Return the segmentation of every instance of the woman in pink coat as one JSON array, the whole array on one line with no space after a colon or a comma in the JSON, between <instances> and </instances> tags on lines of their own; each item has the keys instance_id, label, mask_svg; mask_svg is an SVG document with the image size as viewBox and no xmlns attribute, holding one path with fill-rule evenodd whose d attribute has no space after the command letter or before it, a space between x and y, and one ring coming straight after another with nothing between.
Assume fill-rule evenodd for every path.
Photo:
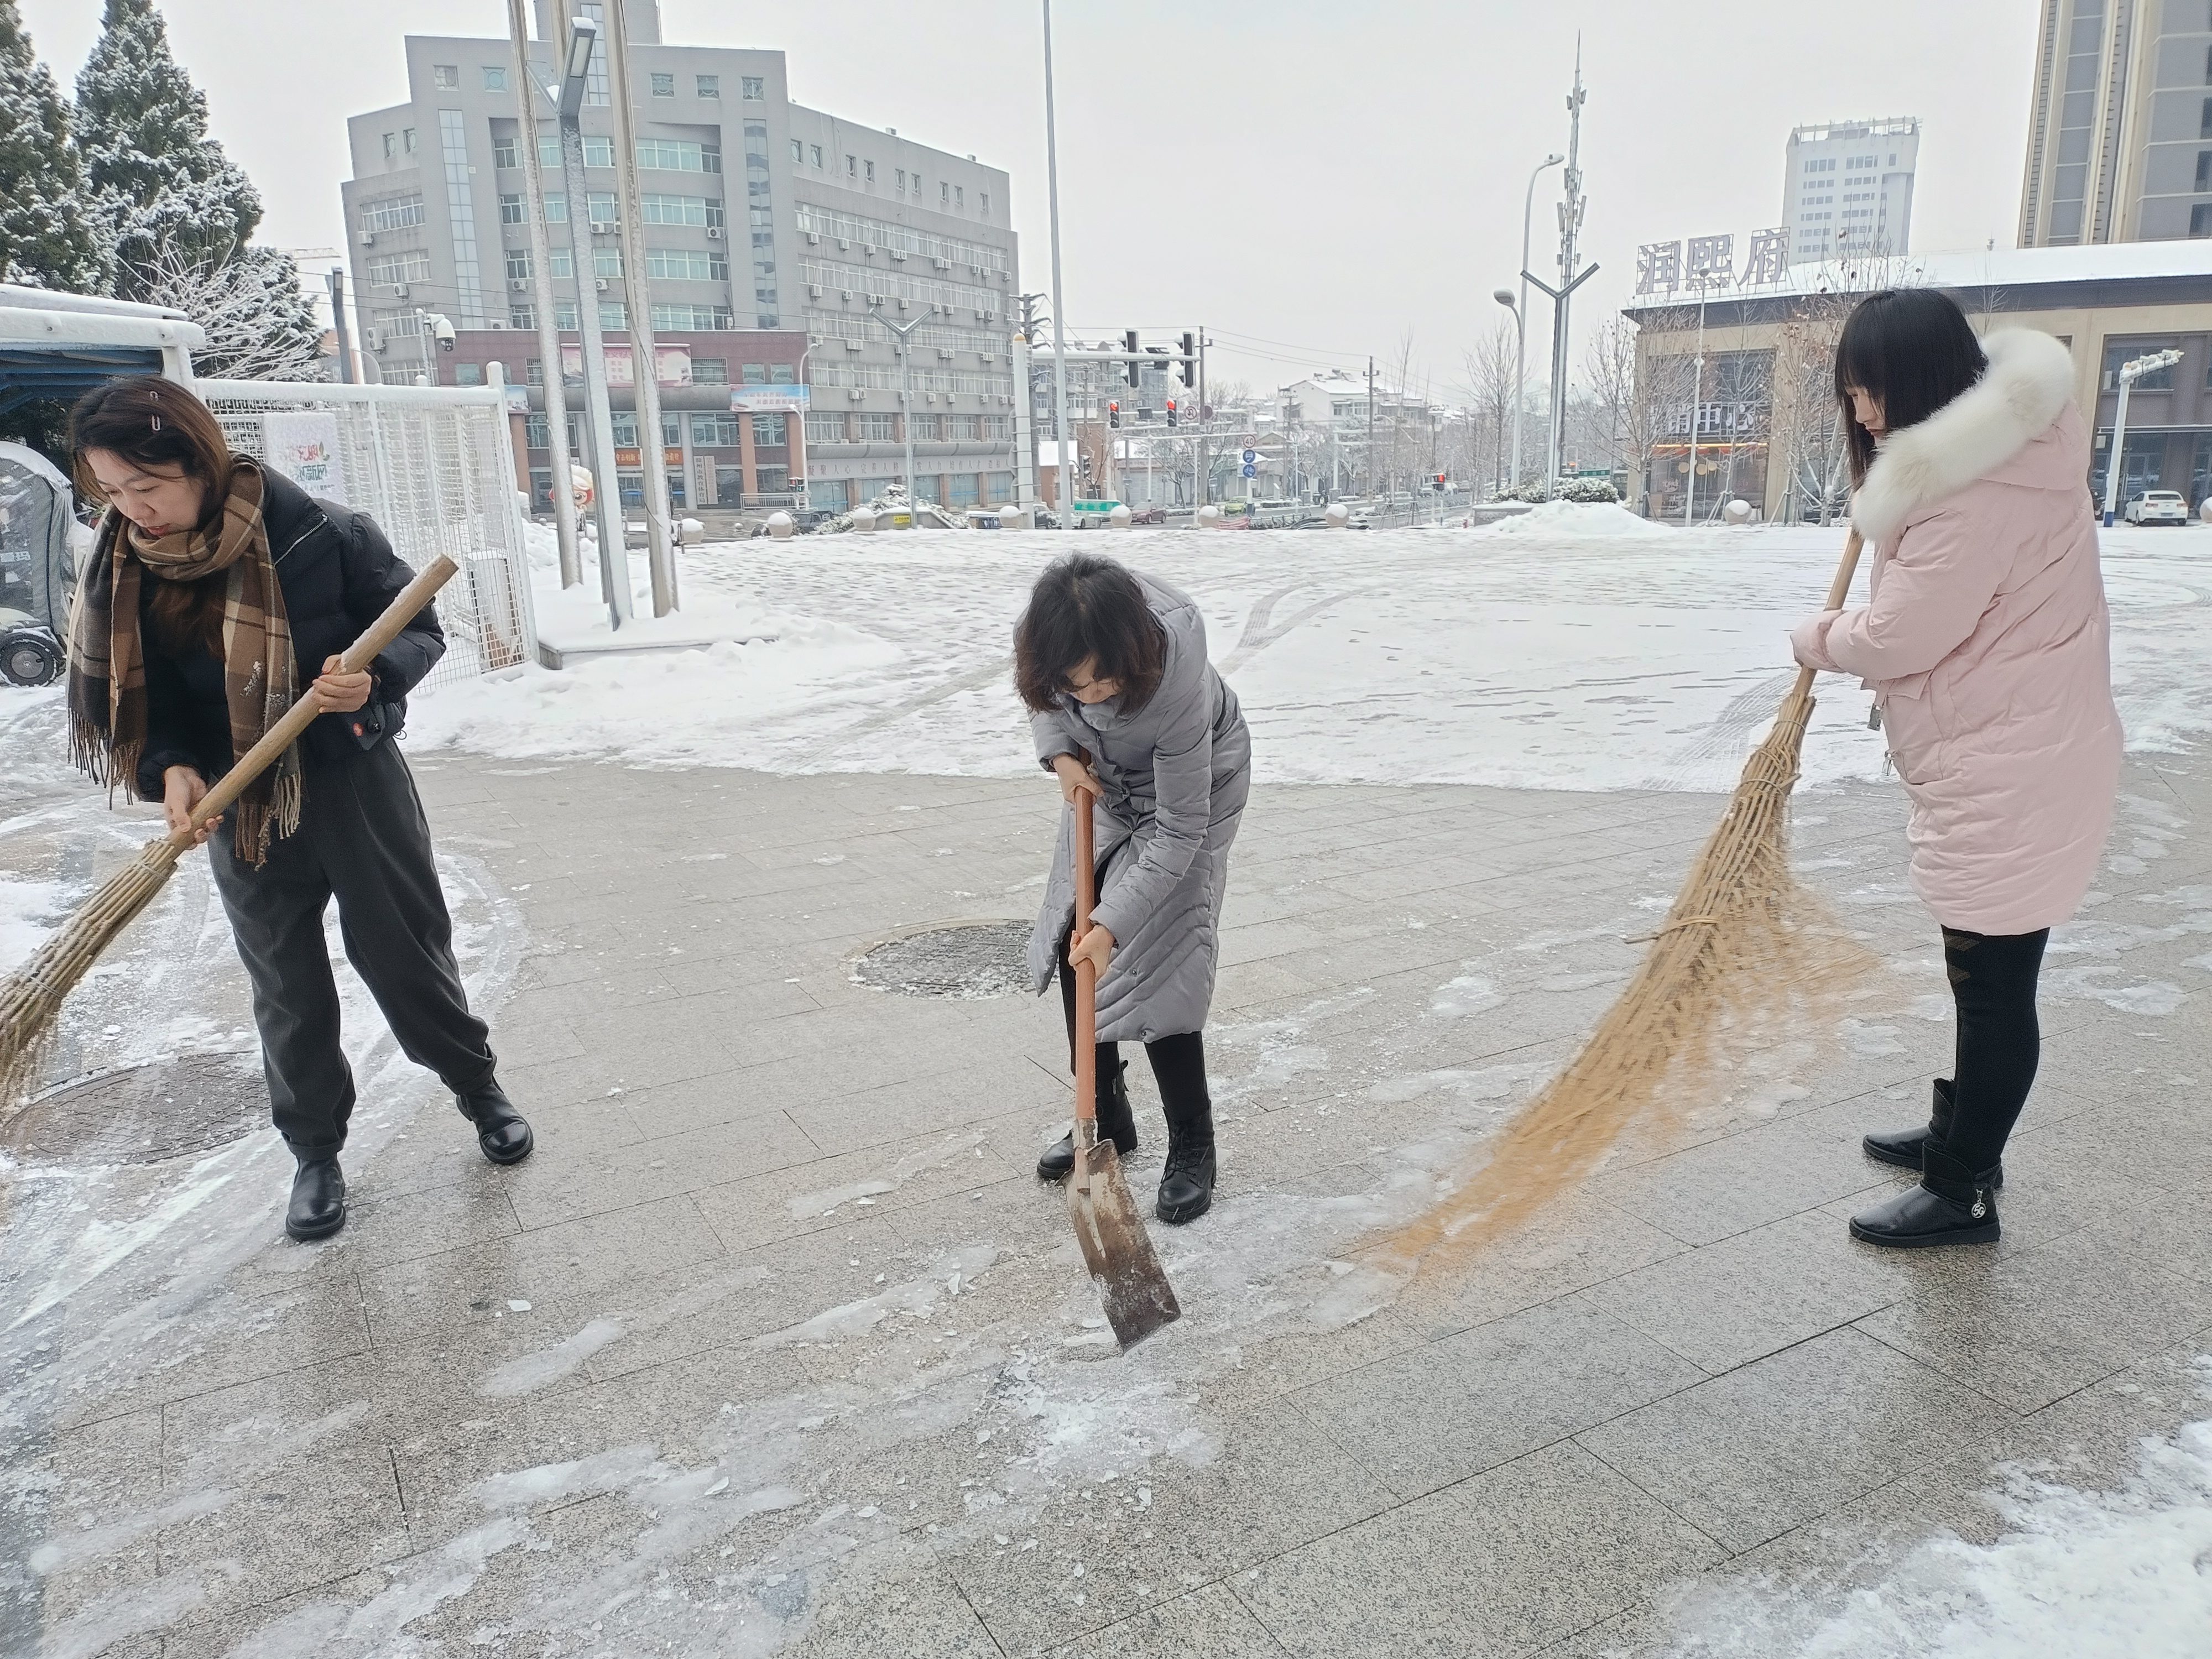
<instances>
[{"instance_id":1,"label":"woman in pink coat","mask_svg":"<svg viewBox=\"0 0 2212 1659\"><path fill-rule=\"evenodd\" d=\"M1922 1184L1851 1218L1852 1235L1872 1244L1922 1246L1995 1241L2002 1150L2031 1089L2039 1056L2035 986L2050 928L2071 916L2091 886L2113 816L2124 738L2110 684L2108 621L2087 483L2088 451L2069 349L2041 332L2002 330L1979 342L1957 305L1935 290L1870 295L1850 315L1838 346L1835 372L1855 475L1852 521L1874 551L1869 606L1810 617L1791 634L1797 661L1820 670L1857 674L1873 692L1890 753L1910 797L1911 880L1940 925L1958 1013L1954 1079L1936 1080L1928 1126L1864 1138L1869 1157L1922 1171Z\"/></svg>"}]
</instances>

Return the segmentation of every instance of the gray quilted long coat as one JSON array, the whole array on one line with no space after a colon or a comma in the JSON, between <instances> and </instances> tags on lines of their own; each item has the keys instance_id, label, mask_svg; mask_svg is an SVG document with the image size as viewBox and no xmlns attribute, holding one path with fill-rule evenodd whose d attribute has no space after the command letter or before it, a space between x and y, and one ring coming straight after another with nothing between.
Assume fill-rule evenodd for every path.
<instances>
[{"instance_id":1,"label":"gray quilted long coat","mask_svg":"<svg viewBox=\"0 0 2212 1659\"><path fill-rule=\"evenodd\" d=\"M1194 601L1165 582L1133 572L1168 638L1164 673L1156 694L1140 711L1124 716L1117 697L1089 707L1065 696L1060 707L1031 718L1039 762L1048 769L1055 756L1088 751L1103 791L1094 816L1097 855L1105 871L1093 917L1117 942L1097 996L1100 1042L1152 1039L1202 1030L1212 997L1229 852L1249 793L1250 738L1236 696L1208 661L1204 620ZM1073 914L1072 812L1064 807L1046 895L1030 940L1028 963L1036 991L1049 988Z\"/></svg>"}]
</instances>

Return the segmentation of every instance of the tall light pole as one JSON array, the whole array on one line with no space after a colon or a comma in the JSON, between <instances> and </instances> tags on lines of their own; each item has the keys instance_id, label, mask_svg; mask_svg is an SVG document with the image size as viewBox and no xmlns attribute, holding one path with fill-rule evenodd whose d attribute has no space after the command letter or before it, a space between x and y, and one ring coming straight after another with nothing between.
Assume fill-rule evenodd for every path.
<instances>
[{"instance_id":1,"label":"tall light pole","mask_svg":"<svg viewBox=\"0 0 2212 1659\"><path fill-rule=\"evenodd\" d=\"M898 339L902 367L902 430L903 441L906 488L908 499L908 528L919 530L918 493L915 472L911 399L911 354L910 336L927 320L926 313L902 325L887 315L878 319Z\"/></svg>"},{"instance_id":2,"label":"tall light pole","mask_svg":"<svg viewBox=\"0 0 2212 1659\"><path fill-rule=\"evenodd\" d=\"M1555 496L1563 444L1571 295L1599 268L1595 263L1577 272L1577 238L1584 206L1578 162L1580 111L1586 97L1581 76L1578 40L1573 87L1567 101L1571 119L1571 138L1559 216L1561 237L1559 261L1560 286L1555 289L1523 270L1523 276L1553 300L1553 339L1547 458L1547 498Z\"/></svg>"},{"instance_id":3,"label":"tall light pole","mask_svg":"<svg viewBox=\"0 0 2212 1659\"><path fill-rule=\"evenodd\" d=\"M1054 91L1050 0L1042 0L1043 58L1048 146L1048 166L1054 362L1055 418L1057 453L1056 494L1063 530L1073 531L1075 524L1069 477L1066 356L1056 156L1056 129Z\"/></svg>"},{"instance_id":4,"label":"tall light pole","mask_svg":"<svg viewBox=\"0 0 2212 1659\"><path fill-rule=\"evenodd\" d=\"M2118 392L2114 426L2107 462L2107 475L2102 516L2103 526L2111 528L2115 523L2116 507L2124 462L2124 444L2130 392L2134 383L2143 375L2181 361L2182 352L2169 349L2133 359L2122 366L2118 373Z\"/></svg>"},{"instance_id":5,"label":"tall light pole","mask_svg":"<svg viewBox=\"0 0 2212 1659\"><path fill-rule=\"evenodd\" d=\"M1534 188L1542 172L1564 161L1565 156L1553 152L1532 171L1524 198L1524 230L1521 280L1516 314L1522 331L1516 345L1514 427L1511 453L1512 484L1516 489L1521 482L1522 441L1525 401L1525 321L1530 252L1530 234ZM1501 303L1515 304L1500 295Z\"/></svg>"},{"instance_id":6,"label":"tall light pole","mask_svg":"<svg viewBox=\"0 0 2212 1659\"><path fill-rule=\"evenodd\" d=\"M529 32L523 0L508 0L509 23L514 64L514 83L519 90L520 140L527 198L525 217L531 252L533 307L540 350L541 374L552 481L550 506L554 514L562 586L564 589L581 583L562 353L550 273L549 234L544 216L545 189L537 138L536 100L531 91L535 77L528 51Z\"/></svg>"},{"instance_id":7,"label":"tall light pole","mask_svg":"<svg viewBox=\"0 0 2212 1659\"><path fill-rule=\"evenodd\" d=\"M679 606L658 379L658 347L652 323L649 278L637 175L637 134L627 50L627 27L623 0L606 0L608 66L613 106L618 240L623 272L626 319L632 343L634 397L640 438L643 507L647 520L648 568L654 616L663 616Z\"/></svg>"},{"instance_id":8,"label":"tall light pole","mask_svg":"<svg viewBox=\"0 0 2212 1659\"><path fill-rule=\"evenodd\" d=\"M1521 366L1525 351L1525 313L1517 303L1514 290L1501 288L1493 291L1493 299L1511 312L1516 328L1516 400L1512 459L1515 473L1514 484L1517 488L1521 428L1520 389Z\"/></svg>"},{"instance_id":9,"label":"tall light pole","mask_svg":"<svg viewBox=\"0 0 2212 1659\"><path fill-rule=\"evenodd\" d=\"M611 627L618 630L633 615L619 479L605 364L603 337L592 286L596 266L589 228L587 194L580 119L592 55L598 43L598 24L581 16L570 19L562 83L544 90L554 105L559 126L573 269L577 295L577 317L583 386L596 473L593 508L598 526L603 597L609 607Z\"/></svg>"}]
</instances>

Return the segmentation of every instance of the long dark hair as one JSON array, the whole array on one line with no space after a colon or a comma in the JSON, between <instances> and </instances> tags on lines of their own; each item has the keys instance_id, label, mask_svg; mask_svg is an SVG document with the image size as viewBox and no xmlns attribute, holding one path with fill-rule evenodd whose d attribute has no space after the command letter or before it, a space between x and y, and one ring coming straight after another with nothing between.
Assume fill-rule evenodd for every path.
<instances>
[{"instance_id":1,"label":"long dark hair","mask_svg":"<svg viewBox=\"0 0 2212 1659\"><path fill-rule=\"evenodd\" d=\"M1853 485L1862 483L1875 457L1875 441L1853 414L1850 388L1857 387L1881 403L1887 430L1893 433L1920 422L1972 386L1987 368L1987 359L1963 311L1949 295L1931 289L1884 290L1869 295L1855 307L1843 328L1834 361L1835 392L1843 412Z\"/></svg>"},{"instance_id":2,"label":"long dark hair","mask_svg":"<svg viewBox=\"0 0 2212 1659\"><path fill-rule=\"evenodd\" d=\"M90 451L105 450L140 468L175 465L203 487L202 525L221 513L234 460L218 421L204 404L185 386L156 375L113 379L88 393L74 406L69 426L74 482L83 498L104 503L107 501L88 461ZM157 581L147 585L146 601L157 641L173 653L196 639L220 658L223 600L228 584L227 573L219 573L195 582Z\"/></svg>"},{"instance_id":3,"label":"long dark hair","mask_svg":"<svg viewBox=\"0 0 2212 1659\"><path fill-rule=\"evenodd\" d=\"M1069 676L1088 660L1094 678L1118 680L1121 710L1130 714L1145 707L1158 688L1165 666L1166 631L1153 614L1141 586L1127 568L1109 557L1077 553L1054 562L1039 578L1015 632L1015 685L1027 708L1040 713L1052 708L1071 692Z\"/></svg>"}]
</instances>

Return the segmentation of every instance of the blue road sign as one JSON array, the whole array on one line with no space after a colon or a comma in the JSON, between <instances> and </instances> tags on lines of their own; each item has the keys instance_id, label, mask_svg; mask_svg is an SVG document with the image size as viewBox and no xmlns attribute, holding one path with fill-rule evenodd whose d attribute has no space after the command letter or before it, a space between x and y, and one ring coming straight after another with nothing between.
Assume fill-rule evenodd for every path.
<instances>
[{"instance_id":1,"label":"blue road sign","mask_svg":"<svg viewBox=\"0 0 2212 1659\"><path fill-rule=\"evenodd\" d=\"M1248 463L1242 467L1242 475L1247 478L1256 477L1256 465Z\"/></svg>"}]
</instances>

